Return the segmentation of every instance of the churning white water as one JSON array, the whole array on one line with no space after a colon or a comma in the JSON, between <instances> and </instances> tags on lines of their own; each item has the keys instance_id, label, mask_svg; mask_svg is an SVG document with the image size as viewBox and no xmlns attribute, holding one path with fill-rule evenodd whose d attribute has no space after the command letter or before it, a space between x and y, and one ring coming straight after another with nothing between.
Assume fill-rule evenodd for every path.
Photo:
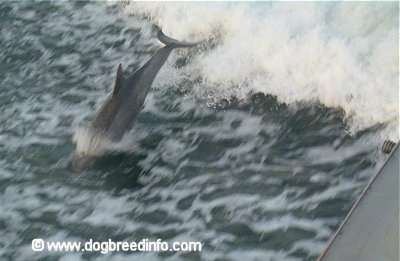
<instances>
[{"instance_id":1,"label":"churning white water","mask_svg":"<svg viewBox=\"0 0 400 261\"><path fill-rule=\"evenodd\" d=\"M126 15L144 16L163 28L166 33L180 39L209 39L215 46L200 54L186 69L186 74L201 77L201 81L192 88L196 96L215 101L233 96L244 99L251 93L260 92L277 96L279 101L290 104L298 102L318 102L328 107L338 107L342 108L351 124L350 130L360 130L381 123L391 125L385 134L397 140L399 101L398 88L399 60L398 3L364 2L317 2L313 3L277 2L238 3L226 2L213 3L209 2L197 3L160 3L132 2L123 9ZM172 74L171 69L165 74ZM178 76L173 79L182 80Z\"/></svg>"}]
</instances>

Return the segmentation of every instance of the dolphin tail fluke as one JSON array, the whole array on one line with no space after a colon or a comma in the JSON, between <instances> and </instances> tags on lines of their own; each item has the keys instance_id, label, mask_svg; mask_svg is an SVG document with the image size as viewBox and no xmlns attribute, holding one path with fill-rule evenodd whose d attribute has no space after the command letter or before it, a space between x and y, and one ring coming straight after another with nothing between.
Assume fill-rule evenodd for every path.
<instances>
[{"instance_id":1,"label":"dolphin tail fluke","mask_svg":"<svg viewBox=\"0 0 400 261\"><path fill-rule=\"evenodd\" d=\"M159 40L160 41L167 46L169 46L173 48L184 48L193 47L197 45L202 42L189 42L179 41L169 37L164 34L160 28L157 33L157 36Z\"/></svg>"}]
</instances>

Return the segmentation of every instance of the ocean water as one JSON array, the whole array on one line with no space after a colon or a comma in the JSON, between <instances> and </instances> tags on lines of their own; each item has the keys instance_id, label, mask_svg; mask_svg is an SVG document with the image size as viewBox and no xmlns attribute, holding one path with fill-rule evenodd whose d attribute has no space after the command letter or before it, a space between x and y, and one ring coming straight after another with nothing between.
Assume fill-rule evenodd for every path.
<instances>
[{"instance_id":1,"label":"ocean water","mask_svg":"<svg viewBox=\"0 0 400 261\"><path fill-rule=\"evenodd\" d=\"M312 3L230 2L178 3L8 1L0 3L0 230L0 260L196 260L316 260L361 191L386 158L379 150L384 139L399 140L399 4L394 2L322 2ZM72 158L76 144L85 140L82 130L88 125L112 89L118 64L122 63L127 74L140 67L163 45L156 40L154 25L159 25L168 36L183 40L206 40L201 46L188 50L175 50L157 77L134 127L115 152L100 159L93 168L83 171L73 171ZM86 252L32 252L31 242L35 237L50 241L139 241L144 238L168 241L202 241L202 252L90 253Z\"/></svg>"}]
</instances>

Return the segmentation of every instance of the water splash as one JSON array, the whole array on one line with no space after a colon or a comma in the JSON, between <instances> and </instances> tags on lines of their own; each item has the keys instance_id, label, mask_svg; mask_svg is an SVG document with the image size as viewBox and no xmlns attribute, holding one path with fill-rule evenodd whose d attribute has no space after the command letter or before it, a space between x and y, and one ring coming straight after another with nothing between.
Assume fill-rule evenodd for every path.
<instances>
[{"instance_id":1,"label":"water splash","mask_svg":"<svg viewBox=\"0 0 400 261\"><path fill-rule=\"evenodd\" d=\"M204 98L212 102L234 96L245 101L250 93L260 92L276 95L280 102L291 104L301 101L311 103L317 102L329 107L339 107L344 110L352 132L362 130L378 124L388 124L385 134L397 140L399 103L398 84L399 58L398 51L398 3L222 3L144 3L132 2L124 7L124 14L145 17L154 23L161 25L166 33L180 39L193 39L210 38L217 39L216 46L201 54L185 68L186 74L199 77L201 81L193 86L192 94L199 98ZM177 73L173 68L169 68L168 74Z\"/></svg>"}]
</instances>

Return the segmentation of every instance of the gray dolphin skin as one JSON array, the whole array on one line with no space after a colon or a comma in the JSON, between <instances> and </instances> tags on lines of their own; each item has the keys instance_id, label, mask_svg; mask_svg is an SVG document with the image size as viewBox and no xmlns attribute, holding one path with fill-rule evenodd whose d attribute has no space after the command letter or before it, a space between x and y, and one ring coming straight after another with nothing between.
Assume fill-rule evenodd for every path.
<instances>
[{"instance_id":1,"label":"gray dolphin skin","mask_svg":"<svg viewBox=\"0 0 400 261\"><path fill-rule=\"evenodd\" d=\"M108 140L112 142L116 142L120 141L124 134L132 128L137 117L140 112L148 92L153 82L159 71L169 56L172 50L176 48L184 48L196 46L198 43L181 42L166 36L161 30L158 30L157 37L165 46L156 52L151 59L140 68L135 71L126 79L123 75L123 71L121 63L118 68L113 93L108 97L90 126L89 130L91 134ZM75 153L73 165L75 169L80 169L86 167L91 160L91 155L80 155Z\"/></svg>"},{"instance_id":2,"label":"gray dolphin skin","mask_svg":"<svg viewBox=\"0 0 400 261\"><path fill-rule=\"evenodd\" d=\"M128 78L124 78L121 64L119 65L113 92L108 98L90 127L93 132L100 134L115 142L120 140L124 134L132 128L134 122L140 111L149 90L156 76L163 65L174 48L191 47L198 43L191 43L181 42L165 36L160 29L157 35L159 40L167 46L162 48L143 66L131 74Z\"/></svg>"}]
</instances>

